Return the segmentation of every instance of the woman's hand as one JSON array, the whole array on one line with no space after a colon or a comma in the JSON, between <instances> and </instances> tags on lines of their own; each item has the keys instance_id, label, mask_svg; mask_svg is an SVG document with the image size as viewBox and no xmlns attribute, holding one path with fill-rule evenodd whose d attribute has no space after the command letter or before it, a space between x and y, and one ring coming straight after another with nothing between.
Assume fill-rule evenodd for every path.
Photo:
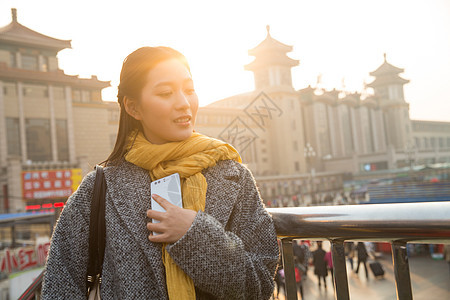
<instances>
[{"instance_id":1,"label":"woman's hand","mask_svg":"<svg viewBox=\"0 0 450 300\"><path fill-rule=\"evenodd\" d=\"M148 238L153 242L173 243L179 240L188 230L192 224L198 212L192 210L181 208L171 203L158 195L154 194L151 197L167 211L165 212L161 212L153 210L147 210L147 217L160 221L159 223L153 223L151 222L147 223L147 229L153 232L157 232L159 234L157 235L150 234Z\"/></svg>"}]
</instances>

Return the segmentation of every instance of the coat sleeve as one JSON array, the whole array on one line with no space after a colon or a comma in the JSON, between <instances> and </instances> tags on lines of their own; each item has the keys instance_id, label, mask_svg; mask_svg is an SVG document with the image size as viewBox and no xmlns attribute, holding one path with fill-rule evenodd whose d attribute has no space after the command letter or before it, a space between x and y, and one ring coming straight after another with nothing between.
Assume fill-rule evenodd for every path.
<instances>
[{"instance_id":1,"label":"coat sleeve","mask_svg":"<svg viewBox=\"0 0 450 300\"><path fill-rule=\"evenodd\" d=\"M169 253L177 264L192 278L197 289L218 299L269 299L273 292L274 284L273 278L275 274L279 253L275 229L272 219L264 207L256 187L253 177L248 169L243 167L243 174L238 198L230 218L229 223L226 227L212 216L204 212L199 212L187 233L175 243L167 247Z\"/></svg>"},{"instance_id":2,"label":"coat sleeve","mask_svg":"<svg viewBox=\"0 0 450 300\"><path fill-rule=\"evenodd\" d=\"M68 200L57 222L52 235L50 248L46 263L42 291L42 299L86 299L86 282L88 251L89 219L91 197L95 178L95 172L92 172L85 177L77 190Z\"/></svg>"}]
</instances>

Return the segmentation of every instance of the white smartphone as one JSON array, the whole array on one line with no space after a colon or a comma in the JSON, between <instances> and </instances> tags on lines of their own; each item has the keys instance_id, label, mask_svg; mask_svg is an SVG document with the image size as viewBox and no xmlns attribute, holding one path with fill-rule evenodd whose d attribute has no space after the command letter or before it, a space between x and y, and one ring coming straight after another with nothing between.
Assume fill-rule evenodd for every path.
<instances>
[{"instance_id":1,"label":"white smartphone","mask_svg":"<svg viewBox=\"0 0 450 300\"><path fill-rule=\"evenodd\" d=\"M180 177L178 173L173 174L151 182L151 194L156 194L167 200L173 204L183 208L180 181ZM162 208L152 197L151 202L151 209L156 211L165 212L164 208ZM152 223L159 223L159 220L152 219Z\"/></svg>"}]
</instances>

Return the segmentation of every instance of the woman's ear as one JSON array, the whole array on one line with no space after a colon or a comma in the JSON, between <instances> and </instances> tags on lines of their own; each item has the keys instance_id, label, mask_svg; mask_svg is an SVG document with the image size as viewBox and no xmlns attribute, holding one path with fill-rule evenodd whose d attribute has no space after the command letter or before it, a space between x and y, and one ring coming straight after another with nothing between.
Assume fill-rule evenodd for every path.
<instances>
[{"instance_id":1,"label":"woman's ear","mask_svg":"<svg viewBox=\"0 0 450 300\"><path fill-rule=\"evenodd\" d=\"M131 116L137 120L141 120L142 119L138 109L138 105L136 101L126 96L124 96L123 101L126 112Z\"/></svg>"}]
</instances>

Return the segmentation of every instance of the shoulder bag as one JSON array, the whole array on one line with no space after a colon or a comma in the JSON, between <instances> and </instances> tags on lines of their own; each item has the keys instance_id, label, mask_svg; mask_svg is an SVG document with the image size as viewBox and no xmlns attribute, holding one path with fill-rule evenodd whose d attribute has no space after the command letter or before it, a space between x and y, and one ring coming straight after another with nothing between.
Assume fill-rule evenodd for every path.
<instances>
[{"instance_id":1,"label":"shoulder bag","mask_svg":"<svg viewBox=\"0 0 450 300\"><path fill-rule=\"evenodd\" d=\"M102 269L105 247L105 206L106 184L103 168L98 165L95 167L96 175L91 204L90 222L89 237L89 253L87 275L87 292L89 300L97 300L101 299L100 294L100 290Z\"/></svg>"}]
</instances>

